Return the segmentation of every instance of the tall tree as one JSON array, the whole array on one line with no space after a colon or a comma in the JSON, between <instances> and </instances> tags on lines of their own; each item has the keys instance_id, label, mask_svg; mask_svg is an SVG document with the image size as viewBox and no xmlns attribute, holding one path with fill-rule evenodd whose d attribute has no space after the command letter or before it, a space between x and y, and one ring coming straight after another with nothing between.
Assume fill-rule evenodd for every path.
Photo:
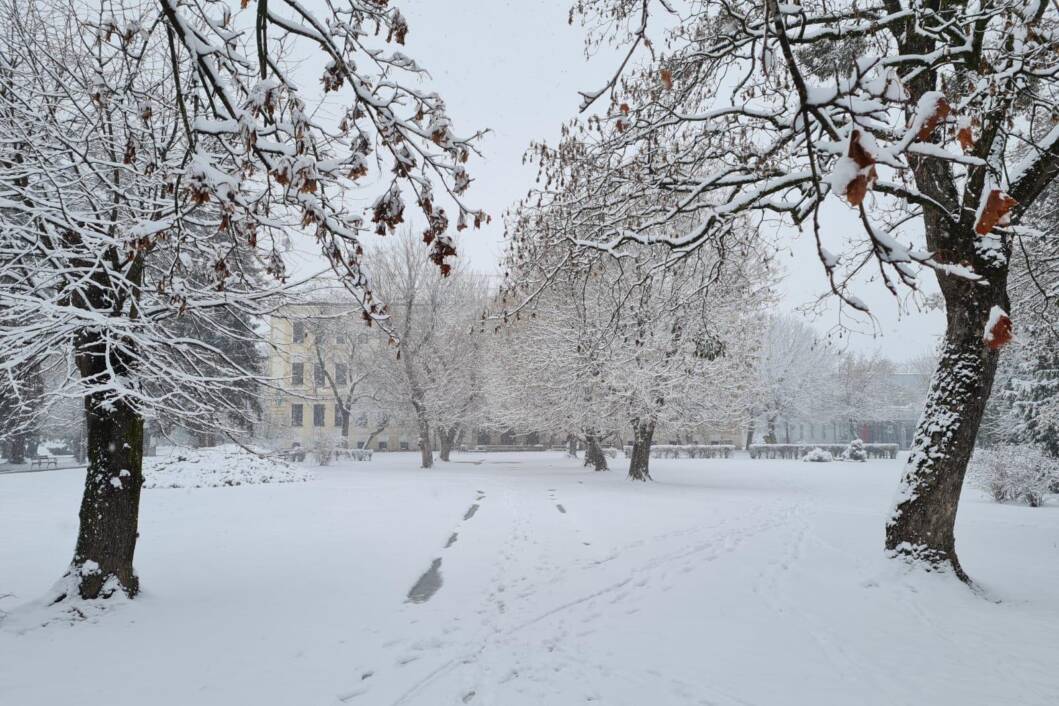
<instances>
[{"instance_id":1,"label":"tall tree","mask_svg":"<svg viewBox=\"0 0 1059 706\"><path fill-rule=\"evenodd\" d=\"M918 266L933 270L946 305L946 338L893 512L887 523L885 545L891 555L966 576L956 555L954 528L962 480L994 377L999 349L1010 335L1007 281L1012 239L1029 209L1059 171L1059 128L1053 121L1059 95L1058 6L1035 0L908 2L888 0L867 7L855 2L760 3L746 0L585 0L574 8L593 28L590 41L614 40L628 47L628 57L603 88L584 93L584 110L609 93L611 103L583 129L574 125L558 148L537 148L544 167L541 200L557 199L571 212L578 243L610 252L631 241L679 251L723 247L734 223L748 218L757 223L778 217L811 233L832 292L847 306L863 312L868 308L855 291L870 272L896 295L902 286L915 287ZM831 226L830 195L848 205L861 233ZM645 195L640 201L607 200L632 178ZM691 215L694 223L673 234L658 235L658 224ZM631 58L639 49L646 54L641 64Z\"/></svg>"},{"instance_id":2,"label":"tall tree","mask_svg":"<svg viewBox=\"0 0 1059 706\"><path fill-rule=\"evenodd\" d=\"M374 0L328 3L318 14L295 2L187 0L146 3L135 0L1 0L0 5L0 206L6 211L0 232L0 299L10 304L0 324L0 357L6 366L29 366L58 350L72 350L77 369L64 391L84 398L89 463L74 556L56 601L75 596L90 599L139 591L133 561L137 533L145 417L171 415L191 425L226 424L246 411L232 402L256 373L208 342L179 334L172 322L182 317L203 317L205 328L225 324L215 312L234 309L236 322L268 315L287 281L282 251L293 232L311 235L369 319L385 316L363 272L363 233L390 231L403 221L407 192L427 219L426 254L445 273L455 251L443 203L453 209L458 230L485 218L460 200L471 181L464 164L474 151L470 139L454 135L442 98L411 84L425 73L409 56L386 45L403 44L410 29L399 10ZM314 86L302 86L288 70L287 54L325 59L321 91L342 110L332 126L314 118ZM371 168L379 168L375 198L366 215L349 209L343 195ZM258 260L275 283L267 285L239 273L239 261ZM206 262L214 275L205 284L192 264Z\"/></svg>"},{"instance_id":3,"label":"tall tree","mask_svg":"<svg viewBox=\"0 0 1059 706\"><path fill-rule=\"evenodd\" d=\"M774 316L769 319L760 356L757 361L752 399L752 410L747 440L748 445L752 442L755 418L760 416L765 422L764 440L768 443L777 443L777 421L809 417L828 407L835 355L808 325L791 316Z\"/></svg>"},{"instance_id":4,"label":"tall tree","mask_svg":"<svg viewBox=\"0 0 1059 706\"><path fill-rule=\"evenodd\" d=\"M403 409L418 431L418 444L423 469L433 467L435 432L439 435L445 461L460 430L470 427L480 401L479 379L475 371L479 364L480 339L474 332L474 324L484 306L486 290L482 279L459 267L442 273L422 256L420 245L411 231L403 231L390 247L381 247L373 253L371 276L379 292L389 304L388 319L379 331L396 345L396 354L380 360L379 371L386 379L382 394L390 399L390 409Z\"/></svg>"}]
</instances>

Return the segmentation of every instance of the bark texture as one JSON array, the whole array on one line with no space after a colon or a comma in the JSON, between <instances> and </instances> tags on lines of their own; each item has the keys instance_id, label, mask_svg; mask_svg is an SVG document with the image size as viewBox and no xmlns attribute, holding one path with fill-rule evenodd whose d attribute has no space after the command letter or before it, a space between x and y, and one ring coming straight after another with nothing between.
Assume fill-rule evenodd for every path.
<instances>
[{"instance_id":1,"label":"bark texture","mask_svg":"<svg viewBox=\"0 0 1059 706\"><path fill-rule=\"evenodd\" d=\"M964 478L996 372L999 354L984 341L985 330L992 306L1010 310L1006 290L1010 247L985 253L976 246L982 240L969 228L957 230L947 228L929 213L925 219L928 247L970 264L984 279L978 282L938 272L938 279L946 304L947 323L944 344L913 441L912 448L899 489L896 504L886 528L886 548L892 555L939 569L951 569L962 580L969 581L956 553L954 527Z\"/></svg>"},{"instance_id":2,"label":"bark texture","mask_svg":"<svg viewBox=\"0 0 1059 706\"><path fill-rule=\"evenodd\" d=\"M445 428L440 431L439 438L439 446L440 444L439 455L442 462L449 462L451 453L459 433L459 427L453 426L454 427Z\"/></svg>"},{"instance_id":3,"label":"bark texture","mask_svg":"<svg viewBox=\"0 0 1059 706\"><path fill-rule=\"evenodd\" d=\"M586 447L584 465L587 466L592 466L595 471L604 471L608 470L608 466L606 457L600 445L598 435L594 432L588 432L585 436Z\"/></svg>"},{"instance_id":4,"label":"bark texture","mask_svg":"<svg viewBox=\"0 0 1059 706\"><path fill-rule=\"evenodd\" d=\"M634 431L634 438L628 475L629 479L644 481L652 480L649 470L650 454L656 424L652 421L644 421L636 420L633 425Z\"/></svg>"},{"instance_id":5,"label":"bark texture","mask_svg":"<svg viewBox=\"0 0 1059 706\"><path fill-rule=\"evenodd\" d=\"M80 597L86 599L107 598L120 590L132 598L139 590L139 580L134 571L133 562L138 532L138 511L142 484L143 418L122 401L106 400L94 395L86 400L88 466L79 517L80 521L78 537L70 573L77 580ZM57 601L68 597L62 594Z\"/></svg>"},{"instance_id":6,"label":"bark texture","mask_svg":"<svg viewBox=\"0 0 1059 706\"><path fill-rule=\"evenodd\" d=\"M432 468L433 464L433 451L429 421L426 419L425 415L417 415L417 420L419 433L418 446L421 453L421 468L426 469Z\"/></svg>"},{"instance_id":7,"label":"bark texture","mask_svg":"<svg viewBox=\"0 0 1059 706\"><path fill-rule=\"evenodd\" d=\"M916 431L911 452L899 490L897 503L886 529L886 548L897 555L940 567L949 567L963 580L968 580L956 553L954 527L964 478L987 401L990 395L998 361L998 354L983 344L982 335L991 304L970 296L961 302L950 302L945 345L931 383L924 411Z\"/></svg>"}]
</instances>

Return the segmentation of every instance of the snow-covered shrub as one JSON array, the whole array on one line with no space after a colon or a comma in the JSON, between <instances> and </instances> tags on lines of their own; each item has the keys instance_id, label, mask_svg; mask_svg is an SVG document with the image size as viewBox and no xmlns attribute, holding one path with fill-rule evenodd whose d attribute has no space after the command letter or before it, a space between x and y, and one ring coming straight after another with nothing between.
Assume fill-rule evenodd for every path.
<instances>
[{"instance_id":1,"label":"snow-covered shrub","mask_svg":"<svg viewBox=\"0 0 1059 706\"><path fill-rule=\"evenodd\" d=\"M684 444L680 445L666 444L652 444L650 458L689 458L693 459L714 458L729 458L735 449L735 445L725 444ZM631 458L632 452L632 445L627 445L624 450L625 458Z\"/></svg>"},{"instance_id":2,"label":"snow-covered shrub","mask_svg":"<svg viewBox=\"0 0 1059 706\"><path fill-rule=\"evenodd\" d=\"M326 435L322 435L314 439L312 452L317 465L322 466L330 465L331 461L334 459L337 445L336 441L333 437Z\"/></svg>"},{"instance_id":3,"label":"snow-covered shrub","mask_svg":"<svg viewBox=\"0 0 1059 706\"><path fill-rule=\"evenodd\" d=\"M273 483L284 483L308 481L312 479L311 473L276 457L253 454L233 444L196 449L172 447L160 450L158 456L143 459L144 488L190 488L221 487Z\"/></svg>"},{"instance_id":4,"label":"snow-covered shrub","mask_svg":"<svg viewBox=\"0 0 1059 706\"><path fill-rule=\"evenodd\" d=\"M867 451L865 448L864 442L859 438L854 438L850 443L848 447L843 454L843 459L850 461L867 461Z\"/></svg>"},{"instance_id":5,"label":"snow-covered shrub","mask_svg":"<svg viewBox=\"0 0 1059 706\"><path fill-rule=\"evenodd\" d=\"M1046 455L1039 448L1029 445L1000 445L989 448L975 449L968 471L968 477L975 486L989 493L998 502L1020 502L1036 508L1043 503L1046 495L1059 483L1059 460Z\"/></svg>"},{"instance_id":6,"label":"snow-covered shrub","mask_svg":"<svg viewBox=\"0 0 1059 706\"><path fill-rule=\"evenodd\" d=\"M811 450L803 456L801 460L804 462L830 462L834 460L832 453L821 448L818 447Z\"/></svg>"},{"instance_id":7,"label":"snow-covered shrub","mask_svg":"<svg viewBox=\"0 0 1059 706\"><path fill-rule=\"evenodd\" d=\"M850 445L843 443L815 443L801 444L797 443L785 444L778 443L774 444L752 444L746 447L751 458L776 459L799 459L807 452L819 448L831 453L833 457L844 456ZM894 443L861 443L867 458L890 459L895 459L898 452L898 445Z\"/></svg>"}]
</instances>

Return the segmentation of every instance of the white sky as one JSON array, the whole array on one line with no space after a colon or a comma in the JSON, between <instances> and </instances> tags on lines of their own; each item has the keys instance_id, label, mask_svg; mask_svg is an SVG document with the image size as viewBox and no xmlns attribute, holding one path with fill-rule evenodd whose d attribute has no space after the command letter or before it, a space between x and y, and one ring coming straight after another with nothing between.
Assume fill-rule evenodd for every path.
<instances>
[{"instance_id":1,"label":"white sky","mask_svg":"<svg viewBox=\"0 0 1059 706\"><path fill-rule=\"evenodd\" d=\"M556 141L561 123L577 114L579 91L601 87L616 65L610 52L585 60L582 27L568 24L569 0L406 0L398 5L411 27L404 50L431 73L430 87L445 97L457 134L468 134L485 127L492 131L480 145L486 156L467 165L475 179L467 199L493 216L493 223L478 231L467 229L457 238L458 250L476 271L495 272L503 247L502 214L532 186L536 170L522 164L522 155L532 140ZM879 283L868 284L856 292L870 306L877 321L842 319L869 333L842 337L838 345L865 352L879 351L898 361L933 350L945 324L942 312L924 314L898 303ZM789 312L813 303L828 287L810 235L800 237L793 230L779 233L788 250L777 258L786 271L779 306ZM824 212L824 230L855 232L857 225L838 203ZM838 308L832 302L808 320L824 335L839 324ZM935 291L932 273L920 275L925 291Z\"/></svg>"}]
</instances>

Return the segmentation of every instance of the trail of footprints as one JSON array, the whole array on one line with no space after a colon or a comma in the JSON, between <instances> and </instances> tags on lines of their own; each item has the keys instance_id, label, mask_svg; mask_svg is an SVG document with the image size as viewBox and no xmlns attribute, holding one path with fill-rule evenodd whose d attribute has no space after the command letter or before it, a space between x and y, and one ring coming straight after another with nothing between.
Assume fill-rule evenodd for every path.
<instances>
[{"instance_id":1,"label":"trail of footprints","mask_svg":"<svg viewBox=\"0 0 1059 706\"><path fill-rule=\"evenodd\" d=\"M615 609L630 615L639 611L638 600L650 584L661 583L661 591L668 591L679 581L676 576L737 549L744 541L778 525L774 508L758 507L756 521L742 527L726 529L727 518L706 526L690 527L633 541L600 559L563 566L549 565L552 583L571 570L592 570L628 552L642 552L623 573L624 577L583 596L515 622L503 622L509 577L507 568L517 551L510 545L503 550L493 579L494 587L487 597L492 609L479 611L484 619L485 641L462 655L455 655L415 683L395 704L407 703L438 679L454 671L467 669L464 691L453 695L465 704L482 700L484 683L503 684L518 679L517 692L532 693L539 690L542 700L550 697L548 684L557 672L572 668L588 683L622 678L606 665L564 650L564 643L572 637L582 638L594 632L599 618ZM487 653L504 645L509 649L519 641L515 634L544 621L554 621L550 637L537 644L543 649L528 664L524 653L504 675L496 673ZM442 557L436 558L408 593L407 603L425 603L441 588ZM443 646L441 636L408 645L413 651L397 659L400 668ZM540 589L541 584L525 575L514 582L521 590L513 592L524 600ZM664 678L660 687L686 698L694 695L695 687ZM473 519L486 495L480 489L460 522ZM366 685L337 697L344 704L369 691ZM529 540L524 524L517 521L512 529L513 539ZM548 498L560 514L569 515L565 506L558 502L555 489L548 489ZM442 548L451 548L459 539L458 525ZM678 544L660 552L647 549L675 539ZM443 631L445 640L458 627L452 624ZM375 673L367 670L360 675L363 683ZM586 701L594 702L599 694L585 694Z\"/></svg>"},{"instance_id":2,"label":"trail of footprints","mask_svg":"<svg viewBox=\"0 0 1059 706\"><path fill-rule=\"evenodd\" d=\"M409 591L405 602L416 603L424 603L430 600L440 589L443 583L441 572L442 557L433 558L431 565L419 578ZM463 517L463 522L472 519L479 509L481 501L485 498L485 493L478 489L475 502L470 505ZM458 531L453 531L442 549L447 549L454 545L458 539Z\"/></svg>"}]
</instances>

